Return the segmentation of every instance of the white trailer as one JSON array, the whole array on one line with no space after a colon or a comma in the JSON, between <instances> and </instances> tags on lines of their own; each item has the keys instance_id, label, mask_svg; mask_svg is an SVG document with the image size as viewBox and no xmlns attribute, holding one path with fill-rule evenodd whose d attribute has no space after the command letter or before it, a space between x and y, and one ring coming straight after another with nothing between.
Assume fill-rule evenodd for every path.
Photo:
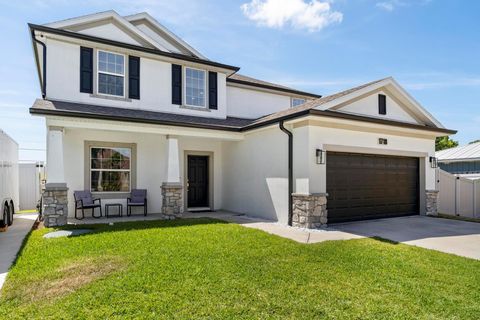
<instances>
[{"instance_id":1,"label":"white trailer","mask_svg":"<svg viewBox=\"0 0 480 320\"><path fill-rule=\"evenodd\" d=\"M14 140L1 130L0 131L0 228L3 228L13 223L13 215L18 207L19 191L18 164L18 145Z\"/></svg>"}]
</instances>

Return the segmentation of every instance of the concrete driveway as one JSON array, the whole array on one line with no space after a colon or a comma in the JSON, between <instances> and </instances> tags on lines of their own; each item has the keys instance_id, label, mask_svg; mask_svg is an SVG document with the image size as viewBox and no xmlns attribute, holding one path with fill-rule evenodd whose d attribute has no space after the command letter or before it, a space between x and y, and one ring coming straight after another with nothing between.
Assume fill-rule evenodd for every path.
<instances>
[{"instance_id":1,"label":"concrete driveway","mask_svg":"<svg viewBox=\"0 0 480 320\"><path fill-rule=\"evenodd\" d=\"M405 217L373 220L332 225L329 229L336 230L360 236L371 237L376 236L394 241L449 253L480 260L480 223L460 221L456 220L418 216Z\"/></svg>"},{"instance_id":2,"label":"concrete driveway","mask_svg":"<svg viewBox=\"0 0 480 320\"><path fill-rule=\"evenodd\" d=\"M21 247L24 239L30 231L38 215L37 212L33 214L15 214L13 225L9 227L7 232L0 233L0 289L1 289L10 268L13 263L14 262Z\"/></svg>"}]
</instances>

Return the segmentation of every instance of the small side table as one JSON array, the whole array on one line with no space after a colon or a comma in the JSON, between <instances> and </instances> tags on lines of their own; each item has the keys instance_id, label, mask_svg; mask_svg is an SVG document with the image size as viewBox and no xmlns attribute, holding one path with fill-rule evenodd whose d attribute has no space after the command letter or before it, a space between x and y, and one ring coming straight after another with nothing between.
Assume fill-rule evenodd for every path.
<instances>
[{"instance_id":1,"label":"small side table","mask_svg":"<svg viewBox=\"0 0 480 320\"><path fill-rule=\"evenodd\" d=\"M107 203L109 204L105 204L105 207L106 217L109 218L109 209L112 207L117 207L118 215L115 216L122 217L123 215L123 205L119 203Z\"/></svg>"}]
</instances>

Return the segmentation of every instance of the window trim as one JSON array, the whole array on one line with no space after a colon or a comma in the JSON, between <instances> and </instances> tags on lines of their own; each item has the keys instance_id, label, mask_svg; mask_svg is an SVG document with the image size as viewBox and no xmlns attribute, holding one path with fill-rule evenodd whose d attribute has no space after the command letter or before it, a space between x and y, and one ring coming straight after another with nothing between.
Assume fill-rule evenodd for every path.
<instances>
[{"instance_id":1,"label":"window trim","mask_svg":"<svg viewBox=\"0 0 480 320\"><path fill-rule=\"evenodd\" d=\"M295 97L291 97L291 106L292 108L296 106L293 105L293 101L296 99L298 100L302 100L304 101L300 104L299 105L303 104L307 102L307 99L303 98Z\"/></svg>"},{"instance_id":2,"label":"window trim","mask_svg":"<svg viewBox=\"0 0 480 320\"><path fill-rule=\"evenodd\" d=\"M90 161L89 162L90 186L89 184L90 190L90 192L94 192L99 194L107 192L108 193L118 193L131 192L131 185L132 165L131 161L132 155L132 149L129 147L111 147L103 146L101 147L93 145L89 148ZM130 150L130 162L129 169L93 169L92 167L91 160L92 160L91 156L91 152L93 148L100 149L112 149L110 150L121 148ZM111 172L128 172L129 174L129 190L127 191L94 191L92 190L91 179L92 172L106 172L104 171Z\"/></svg>"},{"instance_id":3,"label":"window trim","mask_svg":"<svg viewBox=\"0 0 480 320\"><path fill-rule=\"evenodd\" d=\"M181 69L183 69L182 73L183 77L182 82L183 91L182 95L183 101L183 106L184 106L197 109L208 109L208 105L207 86L207 70L203 69L195 68L187 66L185 66ZM186 88L187 82L187 69L197 70L198 71L202 71L204 74L204 95L205 93L204 105L202 106L187 104L187 97L186 99L187 94L186 92L187 86Z\"/></svg>"},{"instance_id":4,"label":"window trim","mask_svg":"<svg viewBox=\"0 0 480 320\"><path fill-rule=\"evenodd\" d=\"M379 93L378 96L378 114L382 116L386 116L387 114L387 95L382 93ZM381 101L385 102L384 103L383 106Z\"/></svg>"},{"instance_id":5,"label":"window trim","mask_svg":"<svg viewBox=\"0 0 480 320\"><path fill-rule=\"evenodd\" d=\"M127 76L126 61L126 55L121 53L106 50L102 49L97 49L96 60L96 94L98 95L110 97L122 98L126 98L126 82L125 80ZM123 94L122 96L118 95L114 95L105 93L100 93L99 90L99 74L101 73L114 76L123 77ZM113 54L123 56L123 68L124 72L123 75L99 70L99 53L102 52L109 53Z\"/></svg>"},{"instance_id":6,"label":"window trim","mask_svg":"<svg viewBox=\"0 0 480 320\"><path fill-rule=\"evenodd\" d=\"M84 190L90 190L93 195L97 195L103 199L125 199L129 197L132 189L136 189L137 185L137 169L136 165L137 157L137 147L136 143L121 143L117 142L95 141L84 141ZM105 191L101 192L97 191L91 191L91 148L131 148L130 173L130 191Z\"/></svg>"}]
</instances>

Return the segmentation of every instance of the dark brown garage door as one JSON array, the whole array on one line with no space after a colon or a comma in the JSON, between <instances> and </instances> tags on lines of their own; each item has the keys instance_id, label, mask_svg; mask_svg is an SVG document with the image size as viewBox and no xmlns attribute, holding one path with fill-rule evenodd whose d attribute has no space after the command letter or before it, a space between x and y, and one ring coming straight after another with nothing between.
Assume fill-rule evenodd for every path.
<instances>
[{"instance_id":1,"label":"dark brown garage door","mask_svg":"<svg viewBox=\"0 0 480 320\"><path fill-rule=\"evenodd\" d=\"M329 223L411 215L418 214L419 198L419 158L398 157L364 154L328 152L327 161L327 187L328 199L327 206Z\"/></svg>"}]
</instances>

